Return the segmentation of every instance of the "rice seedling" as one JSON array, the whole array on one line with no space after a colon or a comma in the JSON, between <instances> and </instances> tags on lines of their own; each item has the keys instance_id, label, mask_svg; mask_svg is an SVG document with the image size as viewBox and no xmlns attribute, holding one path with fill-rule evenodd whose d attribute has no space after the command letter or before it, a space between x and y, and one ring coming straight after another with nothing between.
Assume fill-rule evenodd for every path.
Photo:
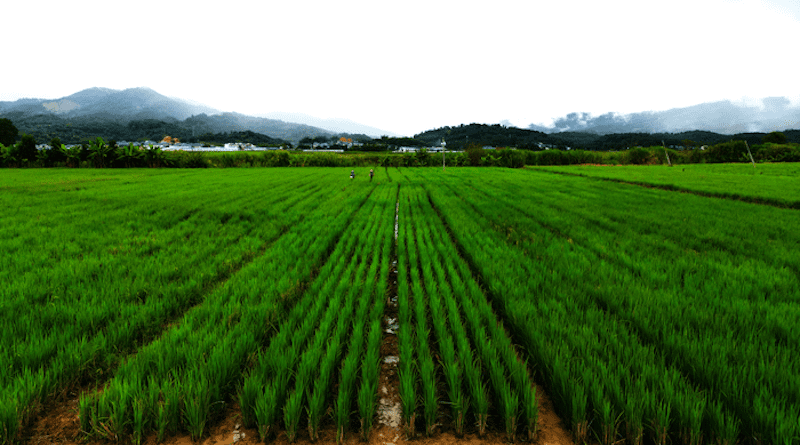
<instances>
[{"instance_id":1,"label":"rice seedling","mask_svg":"<svg viewBox=\"0 0 800 445\"><path fill-rule=\"evenodd\" d=\"M239 393L239 402L242 412L242 422L246 427L251 428L256 425L256 420L254 416L255 406L258 395L264 391L263 383L259 382L255 379L246 379Z\"/></svg>"},{"instance_id":2,"label":"rice seedling","mask_svg":"<svg viewBox=\"0 0 800 445\"><path fill-rule=\"evenodd\" d=\"M183 405L183 413L184 423L191 436L192 440L199 440L205 431L208 420L211 402L211 395L207 378L202 372L191 376L179 386L185 395L185 401Z\"/></svg>"},{"instance_id":3,"label":"rice seedling","mask_svg":"<svg viewBox=\"0 0 800 445\"><path fill-rule=\"evenodd\" d=\"M534 442L538 436L538 404L536 396L536 387L532 386L526 386L521 389L522 403L522 411L525 417L526 422L527 438L528 442Z\"/></svg>"},{"instance_id":4,"label":"rice seedling","mask_svg":"<svg viewBox=\"0 0 800 445\"><path fill-rule=\"evenodd\" d=\"M407 439L415 438L416 408L417 399L416 384L417 380L415 370L416 364L413 359L405 358L405 366L403 363L404 358L401 358L400 367L398 372L399 380L399 394L402 408L402 418L403 426ZM401 349L401 357L403 353Z\"/></svg>"},{"instance_id":5,"label":"rice seedling","mask_svg":"<svg viewBox=\"0 0 800 445\"><path fill-rule=\"evenodd\" d=\"M301 415L303 400L303 391L294 391L289 397L284 408L284 423L287 437L290 443L294 442L296 438ZM297 386L300 387L305 386L305 382L301 382L302 384Z\"/></svg>"},{"instance_id":6,"label":"rice seedling","mask_svg":"<svg viewBox=\"0 0 800 445\"><path fill-rule=\"evenodd\" d=\"M635 445L641 445L643 441L644 430L643 415L643 404L641 396L637 394L628 398L624 407L624 415L625 437L628 444Z\"/></svg>"},{"instance_id":7,"label":"rice seedling","mask_svg":"<svg viewBox=\"0 0 800 445\"><path fill-rule=\"evenodd\" d=\"M424 415L426 436L431 436L437 424L438 406L438 397L436 391L435 366L433 360L429 355L425 357L420 357L420 372L422 387L423 411Z\"/></svg>"},{"instance_id":8,"label":"rice seedling","mask_svg":"<svg viewBox=\"0 0 800 445\"><path fill-rule=\"evenodd\" d=\"M361 429L361 439L367 441L372 426L377 407L377 393L380 355L381 333L381 327L379 319L373 318L372 324L370 330L366 354L362 363L362 378L361 385L358 392L358 407ZM376 306L379 307L383 304L383 299L379 298ZM382 309L380 312L376 311L376 315L382 313Z\"/></svg>"},{"instance_id":9,"label":"rice seedling","mask_svg":"<svg viewBox=\"0 0 800 445\"><path fill-rule=\"evenodd\" d=\"M254 414L259 436L261 441L266 441L276 430L279 419L280 394L282 393L283 386L278 381L274 381L267 385L261 396L256 399L254 407Z\"/></svg>"},{"instance_id":10,"label":"rice seedling","mask_svg":"<svg viewBox=\"0 0 800 445\"><path fill-rule=\"evenodd\" d=\"M133 426L132 440L136 445L140 445L144 439L144 430L146 425L145 410L147 408L143 399L137 399L133 405Z\"/></svg>"},{"instance_id":11,"label":"rice seedling","mask_svg":"<svg viewBox=\"0 0 800 445\"><path fill-rule=\"evenodd\" d=\"M672 410L671 405L662 401L660 402L653 402L654 404L650 409L654 411L655 416L651 421L651 425L654 442L658 445L666 445L668 440L668 434L670 426Z\"/></svg>"},{"instance_id":12,"label":"rice seedling","mask_svg":"<svg viewBox=\"0 0 800 445\"><path fill-rule=\"evenodd\" d=\"M359 389L357 398L358 400L358 408L360 420L361 432L361 441L367 441L373 424L374 417L377 407L377 375L371 375L365 377Z\"/></svg>"}]
</instances>

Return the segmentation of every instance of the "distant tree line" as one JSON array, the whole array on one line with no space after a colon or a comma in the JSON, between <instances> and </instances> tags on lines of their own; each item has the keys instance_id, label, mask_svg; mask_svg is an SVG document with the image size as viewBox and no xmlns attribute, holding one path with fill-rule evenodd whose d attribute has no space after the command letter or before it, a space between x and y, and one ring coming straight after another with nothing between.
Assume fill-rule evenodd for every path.
<instances>
[{"instance_id":1,"label":"distant tree line","mask_svg":"<svg viewBox=\"0 0 800 445\"><path fill-rule=\"evenodd\" d=\"M170 118L160 119L141 119L124 122L99 116L87 116L68 119L48 114L26 115L21 112L12 112L1 116L11 121L23 132L31 135L38 141L48 141L57 136L64 144L90 143L98 137L123 141L144 141L148 140L159 141L168 134L185 142L201 142L209 135L227 134L231 126L237 127L204 115L194 116L182 121ZM253 135L243 136L256 141ZM274 138L285 142L288 138ZM268 143L265 139L257 139ZM232 133L237 135L242 131ZM223 142L235 142L229 140Z\"/></svg>"},{"instance_id":2,"label":"distant tree line","mask_svg":"<svg viewBox=\"0 0 800 445\"><path fill-rule=\"evenodd\" d=\"M548 133L498 125L472 124L453 127L443 127L415 135L414 139L424 142L427 146L439 146L443 137L447 144L447 149L463 150L471 144L496 147L513 147L526 150L542 150L546 148L564 149L568 147L572 149L595 151L623 150L639 146L644 147L664 145L689 149L712 145L733 140L741 140L753 145L762 143L768 135L764 133L744 133L732 135L726 135L705 131L692 131L677 133L619 133L602 135L580 132ZM785 137L784 143L800 143L800 130L787 130L782 133Z\"/></svg>"},{"instance_id":3,"label":"distant tree line","mask_svg":"<svg viewBox=\"0 0 800 445\"><path fill-rule=\"evenodd\" d=\"M678 133L619 133L602 135L578 132L548 133L499 125L470 124L429 130L411 137L382 137L374 139L362 134L310 135L299 140L298 148L310 148L316 143L334 145L342 138L356 142L349 150L369 152L391 151L403 146L414 147L439 146L444 138L448 150L464 150L471 145L499 147L512 147L523 150L538 151L549 149L565 149L593 151L606 151L625 150L636 147L665 146L683 149L693 149L735 140L746 141L750 146L765 142L780 143L800 143L800 130L785 130L778 139L772 141L773 133L745 133L726 135L705 131L690 131ZM280 145L289 144L286 140L267 136L253 131L223 132L204 131L207 115L195 116L184 121L147 119L130 121L126 124L94 118L79 118L68 120L48 115L24 116L24 132L38 141L48 141L57 137L65 144L90 143L100 137L113 140L130 141L161 140L166 134L186 142L200 142L214 145L229 142L247 142L257 145ZM7 121L12 122L14 113L10 113ZM12 145L15 141L3 145Z\"/></svg>"}]
</instances>

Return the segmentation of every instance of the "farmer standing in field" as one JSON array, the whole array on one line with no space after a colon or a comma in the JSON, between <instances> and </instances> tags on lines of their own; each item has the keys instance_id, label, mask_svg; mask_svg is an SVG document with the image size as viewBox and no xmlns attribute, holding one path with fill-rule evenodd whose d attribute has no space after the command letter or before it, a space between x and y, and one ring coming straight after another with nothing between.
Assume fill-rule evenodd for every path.
<instances>
[{"instance_id":1,"label":"farmer standing in field","mask_svg":"<svg viewBox=\"0 0 800 445\"><path fill-rule=\"evenodd\" d=\"M369 175L370 177L370 181L371 183L374 175L373 169L370 169Z\"/></svg>"},{"instance_id":2,"label":"farmer standing in field","mask_svg":"<svg viewBox=\"0 0 800 445\"><path fill-rule=\"evenodd\" d=\"M355 174L353 169L352 171L351 169L350 178L351 180L354 179Z\"/></svg>"}]
</instances>

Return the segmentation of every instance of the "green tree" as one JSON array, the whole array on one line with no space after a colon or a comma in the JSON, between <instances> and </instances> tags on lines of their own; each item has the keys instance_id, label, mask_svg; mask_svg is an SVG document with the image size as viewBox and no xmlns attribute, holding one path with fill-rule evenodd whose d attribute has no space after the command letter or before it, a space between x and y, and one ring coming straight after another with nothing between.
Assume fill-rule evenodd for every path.
<instances>
[{"instance_id":1,"label":"green tree","mask_svg":"<svg viewBox=\"0 0 800 445\"><path fill-rule=\"evenodd\" d=\"M50 142L51 149L49 150L47 162L48 162L48 165L53 165L57 163L61 163L66 161L66 157L64 151L62 151L62 145L60 138L54 137Z\"/></svg>"},{"instance_id":2,"label":"green tree","mask_svg":"<svg viewBox=\"0 0 800 445\"><path fill-rule=\"evenodd\" d=\"M787 138L784 133L775 131L763 136L762 140L764 143L787 144Z\"/></svg>"},{"instance_id":3,"label":"green tree","mask_svg":"<svg viewBox=\"0 0 800 445\"><path fill-rule=\"evenodd\" d=\"M482 162L482 159L485 155L485 151L481 145L476 143L473 143L468 145L466 149L467 157L469 161L469 165L474 166L480 166Z\"/></svg>"},{"instance_id":4,"label":"green tree","mask_svg":"<svg viewBox=\"0 0 800 445\"><path fill-rule=\"evenodd\" d=\"M127 168L134 167L138 167L141 161L144 157L144 153L140 150L138 146L134 146L132 142L128 146L124 146L117 150L117 161L123 164Z\"/></svg>"},{"instance_id":5,"label":"green tree","mask_svg":"<svg viewBox=\"0 0 800 445\"><path fill-rule=\"evenodd\" d=\"M101 137L97 137L95 141L91 145L89 158L92 159L93 163L96 168L103 168L106 166L106 162L107 158L111 155L112 150L110 146L105 144Z\"/></svg>"},{"instance_id":6,"label":"green tree","mask_svg":"<svg viewBox=\"0 0 800 445\"><path fill-rule=\"evenodd\" d=\"M9 147L15 144L18 133L18 130L10 119L2 118L0 121L0 144Z\"/></svg>"},{"instance_id":7,"label":"green tree","mask_svg":"<svg viewBox=\"0 0 800 445\"><path fill-rule=\"evenodd\" d=\"M163 151L160 146L155 146L151 145L145 149L144 157L145 161L150 167L154 168L158 168L162 167L164 162L165 156Z\"/></svg>"},{"instance_id":8,"label":"green tree","mask_svg":"<svg viewBox=\"0 0 800 445\"><path fill-rule=\"evenodd\" d=\"M18 152L17 157L18 161L22 163L26 162L31 163L35 162L37 159L38 151L36 147L36 142L33 136L24 133L18 145Z\"/></svg>"}]
</instances>

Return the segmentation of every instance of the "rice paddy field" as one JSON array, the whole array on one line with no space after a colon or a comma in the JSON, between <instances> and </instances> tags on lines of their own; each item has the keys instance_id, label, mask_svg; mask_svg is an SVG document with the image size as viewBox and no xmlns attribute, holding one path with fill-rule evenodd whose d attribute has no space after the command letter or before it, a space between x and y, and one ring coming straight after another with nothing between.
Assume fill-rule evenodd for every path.
<instances>
[{"instance_id":1,"label":"rice paddy field","mask_svg":"<svg viewBox=\"0 0 800 445\"><path fill-rule=\"evenodd\" d=\"M795 205L800 187L797 163L778 166L708 165L662 167L464 168L376 168L372 182L362 168L351 181L348 168L270 168L203 170L5 170L0 181L0 444L41 442L42 438L61 443L179 443L183 440L211 443L223 424L245 432L241 443L378 443L414 440L423 443L717 444L800 445L800 219ZM568 443L550 439L542 417L555 416L568 433Z\"/></svg>"},{"instance_id":2,"label":"rice paddy field","mask_svg":"<svg viewBox=\"0 0 800 445\"><path fill-rule=\"evenodd\" d=\"M664 188L669 190L686 191L711 196L724 197L759 203L765 203L785 207L800 209L800 163L760 163L755 165L744 163L737 164L681 164L670 167L665 165L637 166L574 166L564 167L556 166L536 167L542 170L559 172L609 180Z\"/></svg>"}]
</instances>

